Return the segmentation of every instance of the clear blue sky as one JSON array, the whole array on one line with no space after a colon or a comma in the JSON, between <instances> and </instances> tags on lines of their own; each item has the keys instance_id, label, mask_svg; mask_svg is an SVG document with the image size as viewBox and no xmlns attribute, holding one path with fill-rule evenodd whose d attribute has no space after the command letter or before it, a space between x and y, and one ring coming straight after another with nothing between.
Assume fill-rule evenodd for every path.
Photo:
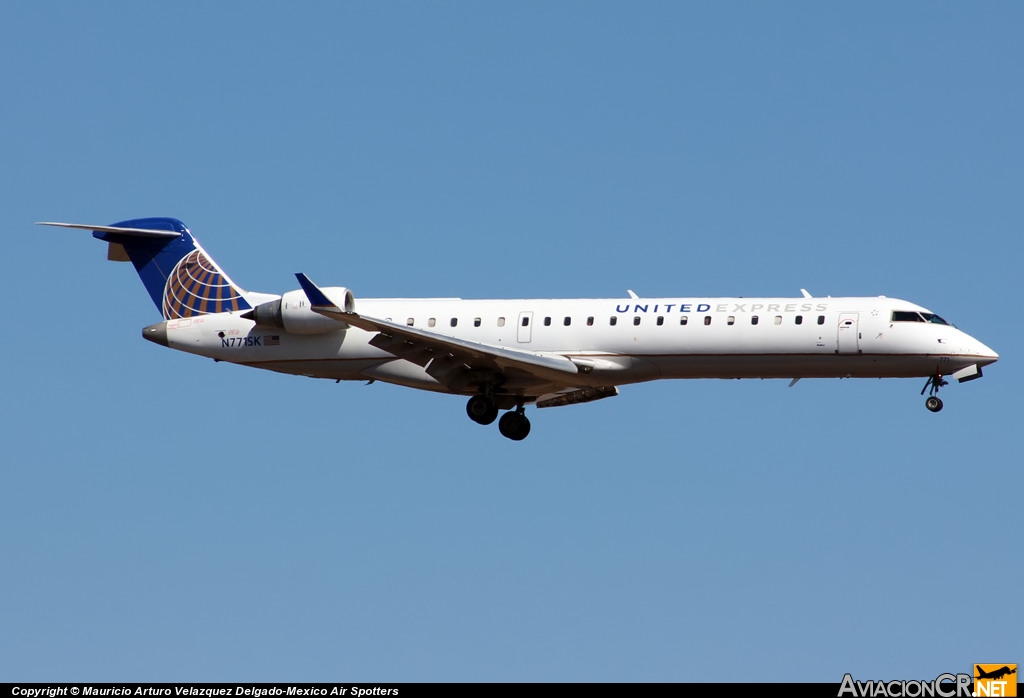
<instances>
[{"instance_id":1,"label":"clear blue sky","mask_svg":"<svg viewBox=\"0 0 1024 698\"><path fill-rule=\"evenodd\" d=\"M1024 8L1018 3L139 3L5 2L0 9L0 221L5 236L0 554L0 681L114 680L667 681L740 681L929 678L979 662L1024 662L1019 620L1021 564L1021 279L1024 176ZM154 214L181 217L236 282L255 291L289 291L296 271L363 296L586 297L741 295L890 295L925 304L1002 354L983 380L944 389L942 414L926 412L918 380L666 382L625 388L617 399L534 414L531 438L516 444L466 419L463 398L274 375L176 353L141 340L139 330L159 317L131 266L106 263L104 246L84 232L33 227L39 219L103 223Z\"/></svg>"}]
</instances>

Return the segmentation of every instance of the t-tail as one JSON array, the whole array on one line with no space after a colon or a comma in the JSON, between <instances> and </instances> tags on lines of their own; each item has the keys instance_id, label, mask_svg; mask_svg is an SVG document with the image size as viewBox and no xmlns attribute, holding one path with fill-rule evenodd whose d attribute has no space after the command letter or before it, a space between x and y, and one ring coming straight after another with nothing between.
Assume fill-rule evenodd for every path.
<instances>
[{"instance_id":1,"label":"t-tail","mask_svg":"<svg viewBox=\"0 0 1024 698\"><path fill-rule=\"evenodd\" d=\"M89 230L93 231L93 236L108 243L108 259L114 261L131 261L155 304L166 320L223 312L248 310L253 307L246 298L248 294L236 285L201 247L181 221L173 218L158 217L127 220L107 226L46 222L39 224Z\"/></svg>"}]
</instances>

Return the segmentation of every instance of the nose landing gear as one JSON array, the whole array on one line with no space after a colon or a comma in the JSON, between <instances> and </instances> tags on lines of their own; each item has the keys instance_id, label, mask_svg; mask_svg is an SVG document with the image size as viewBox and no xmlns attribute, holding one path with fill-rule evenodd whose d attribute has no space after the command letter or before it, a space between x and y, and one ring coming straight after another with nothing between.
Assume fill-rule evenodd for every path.
<instances>
[{"instance_id":1,"label":"nose landing gear","mask_svg":"<svg viewBox=\"0 0 1024 698\"><path fill-rule=\"evenodd\" d=\"M926 400L925 404L927 409L932 412L939 412L943 407L943 403L937 395L940 388L949 385L947 381L943 379L941 373L930 377L921 392L923 396L925 391L929 391L929 396Z\"/></svg>"}]
</instances>

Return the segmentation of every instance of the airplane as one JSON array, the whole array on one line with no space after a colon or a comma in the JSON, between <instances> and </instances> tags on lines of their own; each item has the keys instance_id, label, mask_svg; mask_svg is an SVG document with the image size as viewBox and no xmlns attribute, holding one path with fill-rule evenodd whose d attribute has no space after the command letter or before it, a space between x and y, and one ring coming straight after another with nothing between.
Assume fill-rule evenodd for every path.
<instances>
[{"instance_id":1,"label":"airplane","mask_svg":"<svg viewBox=\"0 0 1024 698\"><path fill-rule=\"evenodd\" d=\"M982 368L999 360L997 353L927 309L907 301L884 297L814 297L802 288L800 298L641 298L629 290L629 298L468 300L456 298L355 298L350 288L318 286L302 273L296 274L300 288L280 295L244 291L214 262L179 219L156 217L127 220L107 226L51 222L42 225L91 230L94 237L107 243L110 261L131 261L164 320L142 329L144 339L166 347L235 364L316 378L379 381L425 390L467 396L466 414L475 422L486 426L497 420L501 435L518 442L532 429L524 410L584 403L619 395L619 386L660 379L739 378L789 378L791 387L804 378L926 377L927 409L936 413L944 406L937 393L952 377L962 383L982 377Z\"/></svg>"},{"instance_id":2,"label":"airplane","mask_svg":"<svg viewBox=\"0 0 1024 698\"><path fill-rule=\"evenodd\" d=\"M987 673L976 664L976 668L978 673L975 677L977 679L992 679L997 680L1002 678L1005 676L1016 673L1016 668L1011 669L1009 666L1005 666Z\"/></svg>"}]
</instances>

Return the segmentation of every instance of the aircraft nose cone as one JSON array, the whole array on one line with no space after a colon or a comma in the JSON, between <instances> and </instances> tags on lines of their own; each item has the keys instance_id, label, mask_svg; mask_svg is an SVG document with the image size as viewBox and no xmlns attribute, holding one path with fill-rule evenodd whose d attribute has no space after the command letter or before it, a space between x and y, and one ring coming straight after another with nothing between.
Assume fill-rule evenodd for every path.
<instances>
[{"instance_id":1,"label":"aircraft nose cone","mask_svg":"<svg viewBox=\"0 0 1024 698\"><path fill-rule=\"evenodd\" d=\"M168 347L167 327L165 322L161 322L143 328L142 333L143 338L147 340L158 344L165 347Z\"/></svg>"},{"instance_id":2,"label":"aircraft nose cone","mask_svg":"<svg viewBox=\"0 0 1024 698\"><path fill-rule=\"evenodd\" d=\"M999 359L999 355L990 348L972 337L970 337L969 349L969 353L979 357L979 365L987 365L995 362Z\"/></svg>"},{"instance_id":3,"label":"aircraft nose cone","mask_svg":"<svg viewBox=\"0 0 1024 698\"><path fill-rule=\"evenodd\" d=\"M999 355L995 351L984 345L981 345L979 349L981 354L984 358L985 363L994 363L999 359Z\"/></svg>"}]
</instances>

